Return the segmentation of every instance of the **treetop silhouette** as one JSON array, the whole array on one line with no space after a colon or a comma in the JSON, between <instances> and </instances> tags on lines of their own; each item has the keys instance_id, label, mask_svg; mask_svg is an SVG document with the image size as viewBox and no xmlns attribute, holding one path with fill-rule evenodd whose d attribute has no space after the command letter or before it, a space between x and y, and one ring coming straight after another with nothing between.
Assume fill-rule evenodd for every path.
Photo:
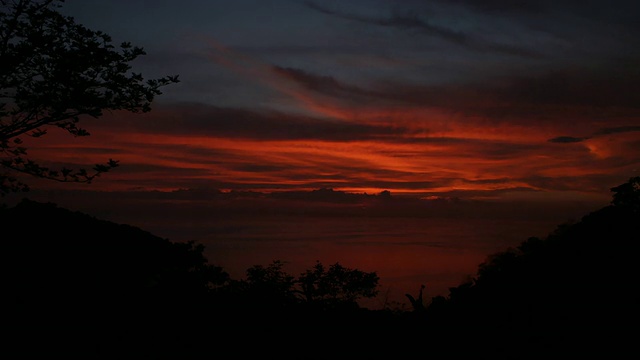
<instances>
[{"instance_id":1,"label":"treetop silhouette","mask_svg":"<svg viewBox=\"0 0 640 360\"><path fill-rule=\"evenodd\" d=\"M635 212L640 212L640 175L635 177L631 177L627 182L611 188L611 190L614 194L611 203L616 206L627 207L631 209Z\"/></svg>"},{"instance_id":2,"label":"treetop silhouette","mask_svg":"<svg viewBox=\"0 0 640 360\"><path fill-rule=\"evenodd\" d=\"M50 169L29 158L21 136L37 138L47 134L47 125L63 129L73 136L87 136L90 132L78 126L81 116L101 117L105 111L122 110L133 112L148 112L155 97L161 94L160 88L179 81L177 76L168 76L156 79L145 80L140 73L131 72L131 62L145 53L144 49L127 42L114 46L110 36L101 31L95 31L75 22L73 17L65 16L58 12L64 0L22 0L10 1L2 0L0 4L0 109L0 164L6 172L0 172L0 197L10 192L27 191L30 187L13 175L17 172L61 182L81 182L90 183L94 178L118 165L116 160L110 159L106 164L96 164L91 171L84 169Z\"/></svg>"}]
</instances>

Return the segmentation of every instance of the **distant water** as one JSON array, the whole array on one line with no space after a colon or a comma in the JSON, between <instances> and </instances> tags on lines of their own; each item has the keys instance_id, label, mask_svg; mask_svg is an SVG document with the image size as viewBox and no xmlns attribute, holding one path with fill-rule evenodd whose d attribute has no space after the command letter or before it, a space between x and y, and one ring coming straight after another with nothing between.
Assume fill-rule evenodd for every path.
<instances>
[{"instance_id":1,"label":"distant water","mask_svg":"<svg viewBox=\"0 0 640 360\"><path fill-rule=\"evenodd\" d=\"M100 219L132 225L174 242L194 241L205 245L205 253L210 263L222 267L235 279L244 279L248 268L255 265L267 265L276 259L286 263L284 270L296 277L319 261L328 266L337 262L348 268L377 273L380 278L380 295L375 299L362 304L372 308L379 308L385 305L409 306L405 293L417 294L421 284L426 285L425 299L448 294L448 290L475 275L478 267L488 255L517 246L531 236L545 237L560 224L577 219L602 206L594 203L575 203L559 200L553 203L532 202L514 203L467 202L455 203L427 203L411 201L383 202L379 208L362 208L360 204L248 199L206 198L196 197L180 199L166 198L175 194L153 193L85 193L80 196L52 192L42 194L37 200L54 202L63 207L87 213Z\"/></svg>"},{"instance_id":2,"label":"distant water","mask_svg":"<svg viewBox=\"0 0 640 360\"><path fill-rule=\"evenodd\" d=\"M235 279L244 278L246 269L254 265L266 265L277 259L286 262L285 271L293 275L298 275L313 266L317 260L328 266L337 262L346 267L369 272L374 271L380 276L380 295L373 301L366 302L366 306L376 308L386 305L409 305L404 293L417 294L421 284L426 284L425 300L438 295L448 296L448 288L456 286L476 273L477 267L488 255L517 245L531 236L544 236L555 228L556 223L543 223L539 220L423 218L386 217L380 218L295 218L280 217L261 219L235 219L213 220L206 225L208 234L199 240L206 246L207 256L211 263L221 266Z\"/></svg>"}]
</instances>

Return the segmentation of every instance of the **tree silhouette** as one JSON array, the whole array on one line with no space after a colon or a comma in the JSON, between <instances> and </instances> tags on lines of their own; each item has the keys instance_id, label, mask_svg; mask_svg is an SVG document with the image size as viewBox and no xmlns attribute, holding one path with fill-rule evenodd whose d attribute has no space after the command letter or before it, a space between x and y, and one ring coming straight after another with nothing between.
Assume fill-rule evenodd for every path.
<instances>
[{"instance_id":1,"label":"tree silhouette","mask_svg":"<svg viewBox=\"0 0 640 360\"><path fill-rule=\"evenodd\" d=\"M301 274L297 281L301 288L300 292L308 303L319 303L325 306L334 306L344 304L355 304L358 299L375 297L378 293L377 287L379 278L376 272L364 272L360 270L347 268L338 263L334 263L327 269L319 260L312 269L308 270Z\"/></svg>"},{"instance_id":2,"label":"tree silhouette","mask_svg":"<svg viewBox=\"0 0 640 360\"><path fill-rule=\"evenodd\" d=\"M64 0L2 0L0 4L0 106L0 164L6 171L0 173L0 196L10 192L27 191L29 187L14 175L21 173L61 182L81 182L90 183L94 178L118 165L116 160L110 159L106 164L97 164L91 169L50 169L29 158L21 136L40 137L47 133L47 125L63 129L74 136L87 136L90 132L77 126L82 116L101 117L105 110L123 110L133 112L148 112L155 96L161 94L160 87L178 82L178 76L169 76L145 81L141 74L132 72L129 63L145 53L143 49L125 42L116 47L112 43L111 37L103 32L91 30L58 12Z\"/></svg>"},{"instance_id":3,"label":"tree silhouette","mask_svg":"<svg viewBox=\"0 0 640 360\"><path fill-rule=\"evenodd\" d=\"M637 255L640 250L640 199L638 191L639 178L632 178L625 183L610 189L614 192L612 204L584 216L579 222L561 225L544 239L532 237L513 248L491 255L478 267L477 276L462 285L451 289L448 298L432 302L427 310L429 323L443 342L467 340L471 354L487 353L494 357L515 358L539 358L550 351L566 352L576 356L587 355L591 356L602 355L620 357L634 349L637 332L628 328L640 322ZM463 352L466 349L455 349L455 344L449 342L452 351ZM501 339L501 346L494 346L496 339Z\"/></svg>"},{"instance_id":4,"label":"tree silhouette","mask_svg":"<svg viewBox=\"0 0 640 360\"><path fill-rule=\"evenodd\" d=\"M287 273L283 270L284 262L277 260L266 266L260 265L253 266L246 270L247 277L245 281L240 281L240 288L245 295L244 302L246 311L262 310L266 308L273 309L292 305L296 301L294 293L295 278Z\"/></svg>"},{"instance_id":5,"label":"tree silhouette","mask_svg":"<svg viewBox=\"0 0 640 360\"><path fill-rule=\"evenodd\" d=\"M234 303L247 311L261 311L287 308L292 309L302 309L327 310L345 307L358 307L357 301L362 298L371 298L376 296L379 277L375 272L366 272L356 269L347 268L338 263L333 264L327 268L319 260L312 268L305 271L298 277L292 276L284 270L285 263L279 260L275 260L270 265L255 265L246 270L246 280L232 280L223 290L232 296Z\"/></svg>"},{"instance_id":6,"label":"tree silhouette","mask_svg":"<svg viewBox=\"0 0 640 360\"><path fill-rule=\"evenodd\" d=\"M614 193L612 201L612 204L618 206L626 206L636 212L640 211L640 176L630 178L627 182L610 189Z\"/></svg>"}]
</instances>

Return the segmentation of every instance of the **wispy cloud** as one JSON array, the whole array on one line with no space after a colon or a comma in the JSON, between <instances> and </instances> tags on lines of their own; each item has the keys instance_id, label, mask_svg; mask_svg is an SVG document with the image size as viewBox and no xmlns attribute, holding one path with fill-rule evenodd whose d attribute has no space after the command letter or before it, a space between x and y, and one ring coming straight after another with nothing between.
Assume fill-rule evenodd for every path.
<instances>
[{"instance_id":1,"label":"wispy cloud","mask_svg":"<svg viewBox=\"0 0 640 360\"><path fill-rule=\"evenodd\" d=\"M640 126L636 126L635 125L631 126L622 126L616 127L604 128L596 132L594 135L604 135L621 133L634 132L640 132Z\"/></svg>"},{"instance_id":2,"label":"wispy cloud","mask_svg":"<svg viewBox=\"0 0 640 360\"><path fill-rule=\"evenodd\" d=\"M597 137L606 135L621 134L633 132L640 132L640 126L630 125L628 126L624 126L604 128L594 132L591 136L583 137L561 136L553 138L548 140L549 142L558 143L576 143L591 139Z\"/></svg>"},{"instance_id":3,"label":"wispy cloud","mask_svg":"<svg viewBox=\"0 0 640 360\"><path fill-rule=\"evenodd\" d=\"M404 29L415 29L430 35L436 36L451 42L458 44L463 44L469 42L468 35L443 27L434 25L415 16L402 16L396 15L386 18L377 18L365 16L333 10L329 8L312 1L306 1L305 4L310 8L325 14L359 22L369 24L380 26Z\"/></svg>"},{"instance_id":4,"label":"wispy cloud","mask_svg":"<svg viewBox=\"0 0 640 360\"><path fill-rule=\"evenodd\" d=\"M548 8L549 3L545 1L511 0L485 0L481 1L473 0L436 0L439 2L447 4L457 4L467 6L482 12L495 13L516 13L514 14L530 13L537 14L544 13Z\"/></svg>"},{"instance_id":5,"label":"wispy cloud","mask_svg":"<svg viewBox=\"0 0 640 360\"><path fill-rule=\"evenodd\" d=\"M500 121L500 119L522 119L540 121L558 121L558 117L575 118L600 118L603 112L609 116L613 114L617 116L640 116L640 94L634 90L635 82L640 80L639 76L609 76L605 69L597 70L575 68L551 70L529 75L513 75L507 74L488 80L463 84L411 84L389 80L370 83L366 87L347 83L331 76L315 74L301 69L272 66L271 71L278 77L296 83L309 92L307 99L313 99L313 94L320 94L333 98L332 102L324 102L336 107L360 105L364 107L377 107L380 111L386 107L401 106L405 108L435 108L451 112L485 117ZM632 131L636 128L610 129L606 131Z\"/></svg>"},{"instance_id":6,"label":"wispy cloud","mask_svg":"<svg viewBox=\"0 0 640 360\"><path fill-rule=\"evenodd\" d=\"M387 17L374 17L361 15L354 13L340 11L321 5L314 1L305 1L306 6L316 11L332 16L348 20L376 26L386 27L418 32L422 34L438 38L453 44L461 46L475 51L486 52L493 52L508 55L520 56L527 58L538 58L543 56L536 51L517 45L489 41L465 32L434 24L423 16L421 17L416 14L404 15L394 14Z\"/></svg>"},{"instance_id":7,"label":"wispy cloud","mask_svg":"<svg viewBox=\"0 0 640 360\"><path fill-rule=\"evenodd\" d=\"M314 117L269 110L258 110L216 107L211 105L192 103L182 103L168 106L164 105L157 106L155 113L140 117L135 121L131 120L134 115L119 112L110 124L128 124L129 129L154 134L167 134L179 136L191 136L191 135L228 138L278 141L291 140L354 141L374 140L378 139L411 136L413 135L413 129L401 126L375 122L352 122L322 117Z\"/></svg>"},{"instance_id":8,"label":"wispy cloud","mask_svg":"<svg viewBox=\"0 0 640 360\"><path fill-rule=\"evenodd\" d=\"M339 99L360 100L366 100L372 97L378 97L378 94L360 87L342 82L331 76L313 74L307 71L300 69L288 67L272 66L273 73L282 78L298 84L306 89L317 93L331 96Z\"/></svg>"}]
</instances>

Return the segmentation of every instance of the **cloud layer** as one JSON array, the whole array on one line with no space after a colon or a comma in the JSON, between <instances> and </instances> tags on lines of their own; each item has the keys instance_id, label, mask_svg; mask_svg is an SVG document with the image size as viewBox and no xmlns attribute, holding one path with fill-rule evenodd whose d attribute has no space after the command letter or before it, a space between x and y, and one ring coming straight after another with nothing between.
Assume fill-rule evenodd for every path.
<instances>
[{"instance_id":1,"label":"cloud layer","mask_svg":"<svg viewBox=\"0 0 640 360\"><path fill-rule=\"evenodd\" d=\"M350 191L376 193L383 190L420 196L488 198L579 192L608 197L609 188L637 175L640 162L640 93L636 89L640 76L636 65L640 55L640 28L630 14L638 5L605 6L597 2L529 2L479 1L388 1L312 1L274 2L270 6L254 1L200 3L187 1L182 7L159 6L157 14L208 12L212 18L197 16L191 24L175 20L155 38L148 59L140 63L143 74L179 73L183 82L165 91L148 114L112 113L100 119L82 119L92 136L85 139L70 139L53 133L33 144L31 156L52 159L51 164L87 165L112 156L123 165L94 187L98 188L166 190L209 187L222 189L309 190L326 187ZM88 5L72 4L70 10L88 25L97 24L120 29L108 20L109 7L105 5L103 17L89 17ZM135 43L144 42L147 28L127 33ZM124 22L130 15L115 7ZM142 12L140 22L152 20Z\"/></svg>"}]
</instances>

